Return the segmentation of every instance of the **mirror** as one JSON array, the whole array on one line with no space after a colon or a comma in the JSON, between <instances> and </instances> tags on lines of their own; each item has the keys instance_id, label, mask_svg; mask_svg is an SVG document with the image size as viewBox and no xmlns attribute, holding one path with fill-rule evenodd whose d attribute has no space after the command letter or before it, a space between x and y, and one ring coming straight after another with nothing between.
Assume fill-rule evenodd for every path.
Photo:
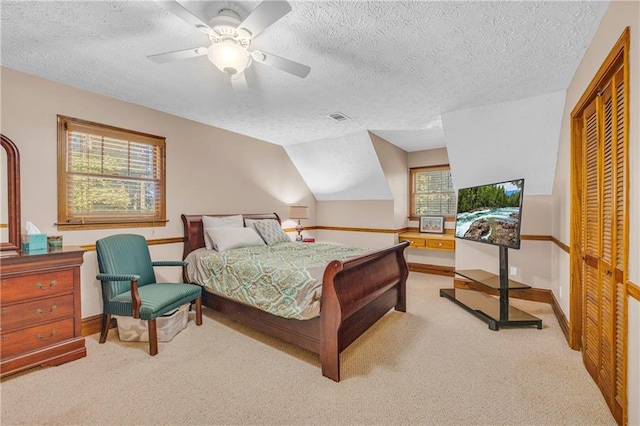
<instances>
[{"instance_id":1,"label":"mirror","mask_svg":"<svg viewBox=\"0 0 640 426\"><path fill-rule=\"evenodd\" d=\"M0 162L2 166L2 174L0 182L0 251L13 250L20 250L20 235L21 231L20 208L20 187L19 164L19 153L15 144L8 138L0 134L2 149Z\"/></svg>"}]
</instances>

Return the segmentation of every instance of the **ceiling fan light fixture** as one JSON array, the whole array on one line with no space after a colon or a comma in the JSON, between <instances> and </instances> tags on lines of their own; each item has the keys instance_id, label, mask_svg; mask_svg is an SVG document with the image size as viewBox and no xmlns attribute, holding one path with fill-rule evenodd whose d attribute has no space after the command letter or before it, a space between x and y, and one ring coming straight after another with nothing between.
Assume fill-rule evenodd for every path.
<instances>
[{"instance_id":1,"label":"ceiling fan light fixture","mask_svg":"<svg viewBox=\"0 0 640 426\"><path fill-rule=\"evenodd\" d=\"M236 30L238 37L238 38L242 39L249 40L251 39L252 35L250 31L244 28L237 28Z\"/></svg>"},{"instance_id":2,"label":"ceiling fan light fixture","mask_svg":"<svg viewBox=\"0 0 640 426\"><path fill-rule=\"evenodd\" d=\"M210 34L213 32L211 28L203 24L198 24L194 26L200 31L204 33L209 35Z\"/></svg>"},{"instance_id":3,"label":"ceiling fan light fixture","mask_svg":"<svg viewBox=\"0 0 640 426\"><path fill-rule=\"evenodd\" d=\"M237 78L233 79L234 87L246 82L244 71L255 61L265 65L288 73L303 79L311 72L309 66L270 53L253 50L249 50L253 38L282 18L293 9L286 0L261 1L242 21L239 13L234 10L234 6L224 7L207 24L191 12L177 0L158 0L167 10L190 25L207 34L211 43L209 47L194 48L151 55L147 57L152 61L159 64L177 60L189 59L200 56L207 55L211 63L228 76Z\"/></svg>"},{"instance_id":4,"label":"ceiling fan light fixture","mask_svg":"<svg viewBox=\"0 0 640 426\"><path fill-rule=\"evenodd\" d=\"M208 58L218 69L231 76L242 73L250 64L251 56L247 50L233 42L213 43L208 49L207 54Z\"/></svg>"},{"instance_id":5,"label":"ceiling fan light fixture","mask_svg":"<svg viewBox=\"0 0 640 426\"><path fill-rule=\"evenodd\" d=\"M253 60L255 60L259 62L263 62L266 58L266 56L263 52L256 50L255 50L251 52L251 56Z\"/></svg>"}]
</instances>

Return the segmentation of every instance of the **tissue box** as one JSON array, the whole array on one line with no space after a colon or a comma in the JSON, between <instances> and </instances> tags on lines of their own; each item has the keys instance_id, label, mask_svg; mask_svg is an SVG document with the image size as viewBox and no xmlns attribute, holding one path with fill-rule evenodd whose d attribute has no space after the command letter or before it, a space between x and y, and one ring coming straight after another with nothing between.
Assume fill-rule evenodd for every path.
<instances>
[{"instance_id":1,"label":"tissue box","mask_svg":"<svg viewBox=\"0 0 640 426\"><path fill-rule=\"evenodd\" d=\"M157 336L158 342L169 342L182 330L186 328L190 303L180 306L177 310L156 319ZM120 341L149 341L147 321L130 317L119 316L113 315L117 322L118 333Z\"/></svg>"},{"instance_id":2,"label":"tissue box","mask_svg":"<svg viewBox=\"0 0 640 426\"><path fill-rule=\"evenodd\" d=\"M46 234L22 234L22 250L31 252L38 251L47 251L47 238Z\"/></svg>"}]
</instances>

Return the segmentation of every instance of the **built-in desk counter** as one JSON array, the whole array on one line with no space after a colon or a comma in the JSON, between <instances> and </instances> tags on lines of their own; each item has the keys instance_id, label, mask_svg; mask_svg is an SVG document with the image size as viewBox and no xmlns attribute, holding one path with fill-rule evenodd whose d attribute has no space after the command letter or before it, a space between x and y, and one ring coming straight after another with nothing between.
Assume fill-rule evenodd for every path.
<instances>
[{"instance_id":1,"label":"built-in desk counter","mask_svg":"<svg viewBox=\"0 0 640 426\"><path fill-rule=\"evenodd\" d=\"M438 234L414 232L405 232L399 234L399 242L408 241L410 244L409 248L414 248L431 250L454 251L455 249L455 236L451 233Z\"/></svg>"}]
</instances>

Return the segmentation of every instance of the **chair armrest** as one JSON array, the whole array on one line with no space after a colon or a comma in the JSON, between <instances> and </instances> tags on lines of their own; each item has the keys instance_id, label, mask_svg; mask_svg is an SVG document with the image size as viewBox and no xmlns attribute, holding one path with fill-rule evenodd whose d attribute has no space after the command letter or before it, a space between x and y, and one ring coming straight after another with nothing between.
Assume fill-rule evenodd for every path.
<instances>
[{"instance_id":1,"label":"chair armrest","mask_svg":"<svg viewBox=\"0 0 640 426\"><path fill-rule=\"evenodd\" d=\"M170 261L164 260L166 261L154 261L152 262L152 266L181 266L183 267L188 265L188 262L182 261Z\"/></svg>"},{"instance_id":2,"label":"chair armrest","mask_svg":"<svg viewBox=\"0 0 640 426\"><path fill-rule=\"evenodd\" d=\"M101 282L108 281L131 281L131 288L130 288L132 300L132 314L133 318L138 319L140 318L139 312L141 305L141 300L139 296L138 289L138 281L141 277L139 275L131 274L112 274L100 273L96 275L96 279L100 280Z\"/></svg>"},{"instance_id":3,"label":"chair armrest","mask_svg":"<svg viewBox=\"0 0 640 426\"><path fill-rule=\"evenodd\" d=\"M137 281L141 278L139 275L131 274L113 274L99 273L95 278L101 281Z\"/></svg>"}]
</instances>

